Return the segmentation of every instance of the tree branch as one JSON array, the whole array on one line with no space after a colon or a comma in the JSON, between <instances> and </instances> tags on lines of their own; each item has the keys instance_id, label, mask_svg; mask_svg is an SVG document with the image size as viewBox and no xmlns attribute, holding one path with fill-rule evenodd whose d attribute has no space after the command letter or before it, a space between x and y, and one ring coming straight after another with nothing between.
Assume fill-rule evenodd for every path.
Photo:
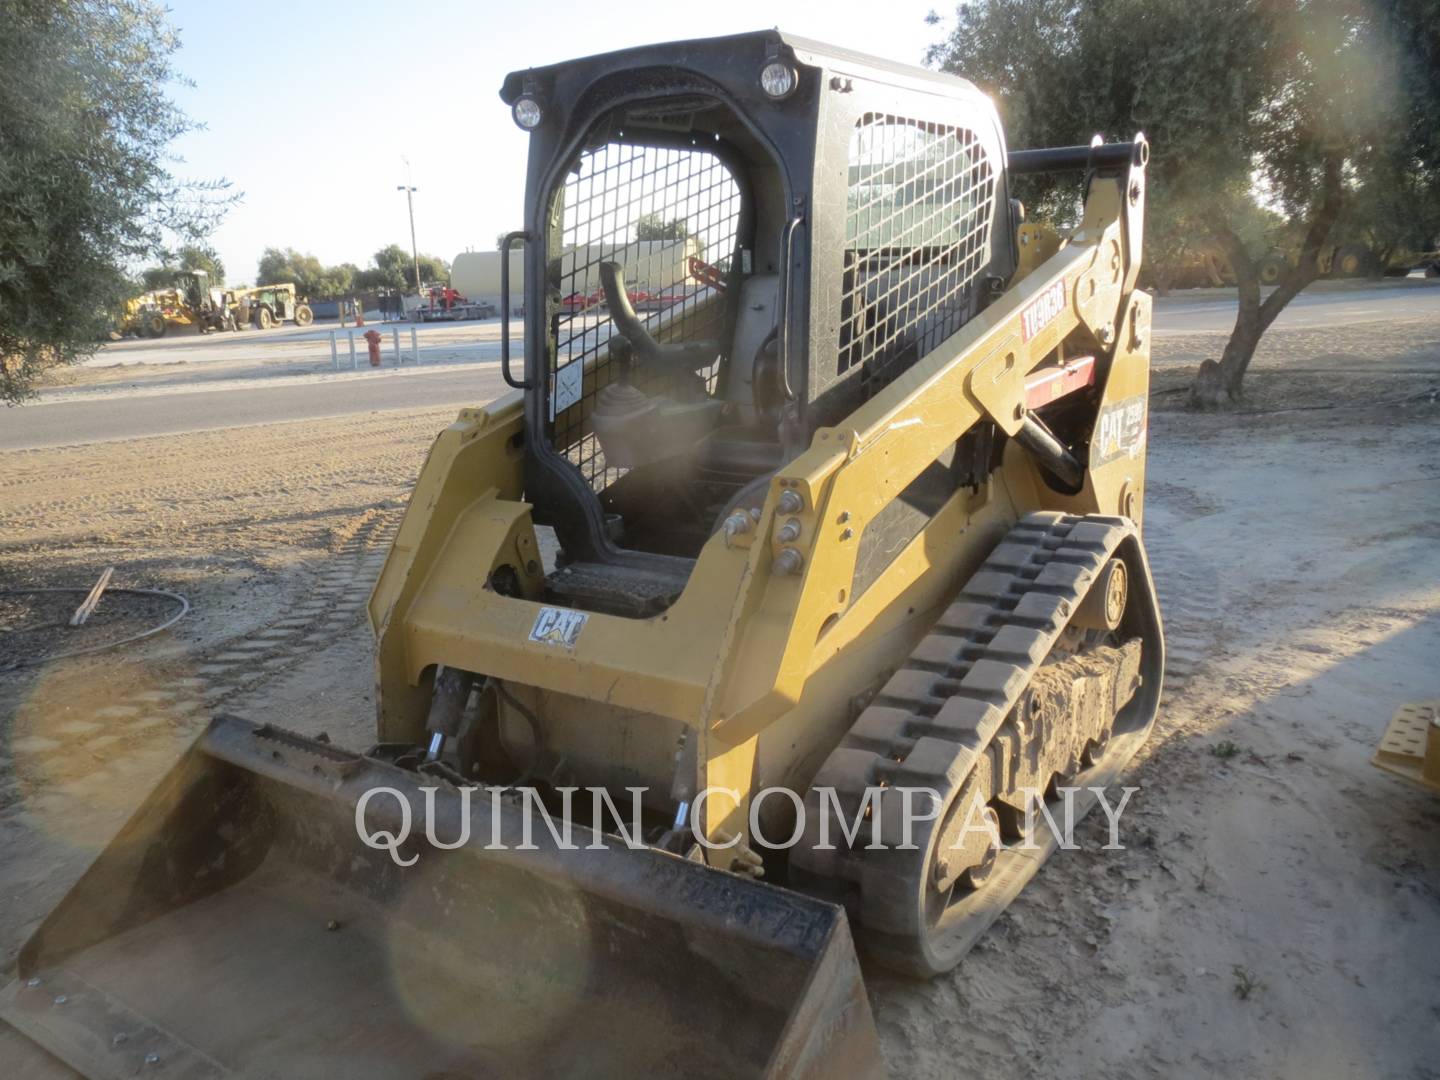
<instances>
[{"instance_id":1,"label":"tree branch","mask_svg":"<svg viewBox=\"0 0 1440 1080\"><path fill-rule=\"evenodd\" d=\"M1308 228L1296 264L1290 267L1278 283L1276 288L1260 307L1261 329L1267 328L1290 301L1304 288L1318 278L1320 253L1344 207L1345 195L1342 180L1343 155L1333 151L1324 156L1321 202Z\"/></svg>"},{"instance_id":2,"label":"tree branch","mask_svg":"<svg viewBox=\"0 0 1440 1080\"><path fill-rule=\"evenodd\" d=\"M1242 313L1258 310L1260 303L1258 271L1242 240L1218 211L1206 215L1205 219L1207 226L1224 253L1235 274L1239 296L1239 306Z\"/></svg>"}]
</instances>

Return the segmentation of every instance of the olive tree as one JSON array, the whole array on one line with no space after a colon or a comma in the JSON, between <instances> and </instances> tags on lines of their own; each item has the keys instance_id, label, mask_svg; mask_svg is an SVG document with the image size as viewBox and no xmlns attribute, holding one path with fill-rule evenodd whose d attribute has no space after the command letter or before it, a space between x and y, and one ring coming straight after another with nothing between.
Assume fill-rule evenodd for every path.
<instances>
[{"instance_id":1,"label":"olive tree","mask_svg":"<svg viewBox=\"0 0 1440 1080\"><path fill-rule=\"evenodd\" d=\"M416 291L414 258L399 245L393 243L379 250L372 256L373 268L361 272L361 279L368 288ZM449 262L437 256L421 253L418 257L421 280L431 282L448 279Z\"/></svg>"},{"instance_id":2,"label":"olive tree","mask_svg":"<svg viewBox=\"0 0 1440 1080\"><path fill-rule=\"evenodd\" d=\"M299 295L311 299L335 298L348 295L356 286L355 279L360 270L349 262L328 267L312 254L300 252L292 248L267 247L262 253L257 266L256 285L295 284Z\"/></svg>"},{"instance_id":3,"label":"olive tree","mask_svg":"<svg viewBox=\"0 0 1440 1080\"><path fill-rule=\"evenodd\" d=\"M167 97L167 87L179 81L172 59L179 43L162 7L147 0L0 0L0 398L12 403L27 397L43 369L89 356L103 336L110 312L120 306L135 287L126 270L164 255L166 241L197 242L210 232L231 200L225 182L198 183L175 177L167 148L176 137L196 126Z\"/></svg>"},{"instance_id":4,"label":"olive tree","mask_svg":"<svg viewBox=\"0 0 1440 1080\"><path fill-rule=\"evenodd\" d=\"M1324 246L1375 162L1388 159L1434 117L1421 106L1433 98L1435 52L1425 53L1423 27L1433 48L1436 5L1422 0L970 0L958 8L946 39L931 50L930 61L972 79L996 95L1012 145L1084 144L1096 132L1115 140L1143 130L1152 141L1150 215L1161 258L1183 258L1186 237L1218 246L1233 270L1239 293L1236 321L1221 358L1203 363L1191 391L1194 404L1211 408L1236 401L1260 338L1287 304L1318 276ZM1254 220L1256 199L1280 214L1300 240L1269 295L1262 295L1259 268L1268 251L1266 240L1236 224ZM1047 208L1066 208L1064 190L1054 178L1033 180L1025 194ZM1405 75L1429 62L1431 81L1402 85Z\"/></svg>"},{"instance_id":5,"label":"olive tree","mask_svg":"<svg viewBox=\"0 0 1440 1080\"><path fill-rule=\"evenodd\" d=\"M211 246L200 244L186 244L177 252L165 252L163 264L145 269L141 275L141 282L147 291L171 286L179 273L187 271L199 271L205 273L212 285L223 285L225 281L225 269L223 261Z\"/></svg>"}]
</instances>

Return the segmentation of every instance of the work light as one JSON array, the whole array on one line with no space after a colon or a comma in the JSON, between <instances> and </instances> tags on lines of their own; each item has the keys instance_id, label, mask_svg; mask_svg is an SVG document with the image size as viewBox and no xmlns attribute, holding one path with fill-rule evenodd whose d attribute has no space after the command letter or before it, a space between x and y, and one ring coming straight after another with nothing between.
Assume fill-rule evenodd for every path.
<instances>
[{"instance_id":1,"label":"work light","mask_svg":"<svg viewBox=\"0 0 1440 1080\"><path fill-rule=\"evenodd\" d=\"M512 109L513 118L519 127L528 131L538 126L541 121L543 114L541 107L537 101L529 97L521 97L515 103Z\"/></svg>"},{"instance_id":2,"label":"work light","mask_svg":"<svg viewBox=\"0 0 1440 1080\"><path fill-rule=\"evenodd\" d=\"M776 61L766 64L759 75L762 88L767 95L777 100L787 97L796 87L798 80L795 70L785 63Z\"/></svg>"}]
</instances>

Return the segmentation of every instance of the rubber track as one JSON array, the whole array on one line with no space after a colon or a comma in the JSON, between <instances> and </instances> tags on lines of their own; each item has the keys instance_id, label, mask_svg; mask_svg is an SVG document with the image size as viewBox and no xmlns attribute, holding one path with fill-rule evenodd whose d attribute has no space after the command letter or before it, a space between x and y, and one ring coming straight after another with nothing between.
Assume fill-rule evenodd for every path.
<instances>
[{"instance_id":1,"label":"rubber track","mask_svg":"<svg viewBox=\"0 0 1440 1080\"><path fill-rule=\"evenodd\" d=\"M1122 518L1035 513L1018 522L964 586L963 590L872 701L819 770L807 798L807 840L817 844L819 815L831 813L828 832L835 851L813 851L807 843L794 853L800 869L810 877L858 885L861 926L892 934L910 934L906 884L925 872L926 842L918 838L919 851L865 850L870 838L864 828L847 850L830 802L821 802L817 789L835 787L841 809L854 820L868 789L880 787L882 840L897 843L904 787L938 790L943 806L962 785L981 754L992 746L1016 703L1098 573L1126 538L1136 534L1134 523ZM997 786L1006 773L1000 756Z\"/></svg>"}]
</instances>

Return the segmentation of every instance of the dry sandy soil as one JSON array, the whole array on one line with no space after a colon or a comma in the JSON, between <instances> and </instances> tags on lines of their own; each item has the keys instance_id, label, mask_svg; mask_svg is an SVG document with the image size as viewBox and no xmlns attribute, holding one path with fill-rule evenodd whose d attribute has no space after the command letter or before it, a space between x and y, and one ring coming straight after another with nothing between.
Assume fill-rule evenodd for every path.
<instances>
[{"instance_id":1,"label":"dry sandy soil","mask_svg":"<svg viewBox=\"0 0 1440 1080\"><path fill-rule=\"evenodd\" d=\"M1146 535L1165 606L1171 661L1158 730L1129 773L1138 790L1122 823L1125 851L1105 853L1098 821L1081 828L1082 851L1059 854L953 975L924 984L866 972L885 1052L894 1076L1037 1076L1440 1077L1440 802L1368 765L1375 742L1396 705L1440 694L1440 324L1423 321L1271 333L1257 360L1244 413L1194 416L1178 409L1186 369L1221 346L1213 336L1158 341ZM365 747L373 709L363 600L430 438L453 410L381 414L6 455L0 463L0 588L88 585L105 565L117 565L116 584L179 590L195 609L176 631L118 653L0 672L0 982L7 981L17 948L212 712L221 709ZM54 1065L14 1037L0 1035L0 1073L57 1076Z\"/></svg>"}]
</instances>

